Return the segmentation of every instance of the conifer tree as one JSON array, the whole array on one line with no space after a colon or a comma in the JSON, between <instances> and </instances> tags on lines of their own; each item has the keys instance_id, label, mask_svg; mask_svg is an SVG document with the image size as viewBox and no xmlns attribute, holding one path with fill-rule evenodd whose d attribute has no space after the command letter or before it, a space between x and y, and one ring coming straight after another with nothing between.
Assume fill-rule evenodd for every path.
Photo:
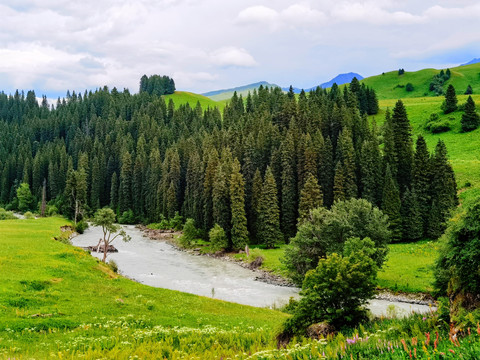
<instances>
[{"instance_id":1,"label":"conifer tree","mask_svg":"<svg viewBox=\"0 0 480 360\"><path fill-rule=\"evenodd\" d=\"M330 207L333 203L334 199L334 192L333 194L335 171L335 166L333 158L333 150L332 143L329 137L327 135L324 145L320 151L320 158L321 160L319 166L319 181L323 192L324 198L323 202L326 207Z\"/></svg>"},{"instance_id":2,"label":"conifer tree","mask_svg":"<svg viewBox=\"0 0 480 360\"><path fill-rule=\"evenodd\" d=\"M453 209L458 203L457 191L454 172L448 161L446 147L443 141L439 140L436 147L432 162L431 194L432 204L429 215L429 223L426 235L433 239L440 237L446 228L447 222Z\"/></svg>"},{"instance_id":3,"label":"conifer tree","mask_svg":"<svg viewBox=\"0 0 480 360\"><path fill-rule=\"evenodd\" d=\"M128 151L124 151L122 158L122 165L120 173L120 179L119 202L119 213L122 214L132 208L132 198L131 194L132 186L131 187L132 179L132 159L131 155Z\"/></svg>"},{"instance_id":4,"label":"conifer tree","mask_svg":"<svg viewBox=\"0 0 480 360\"><path fill-rule=\"evenodd\" d=\"M369 141L364 141L361 152L360 161L360 166L362 190L361 197L367 200L371 203L378 206L381 201L381 193L380 191L382 187L381 180L381 158L378 145L375 138Z\"/></svg>"},{"instance_id":5,"label":"conifer tree","mask_svg":"<svg viewBox=\"0 0 480 360\"><path fill-rule=\"evenodd\" d=\"M341 158L341 163L344 180L344 184L343 186L346 199L347 200L351 198L356 198L358 194L358 188L356 182L356 174L355 153L350 131L348 129L344 129L340 135L339 140L340 140Z\"/></svg>"},{"instance_id":6,"label":"conifer tree","mask_svg":"<svg viewBox=\"0 0 480 360\"><path fill-rule=\"evenodd\" d=\"M423 233L423 223L421 217L420 210L418 205L417 196L415 190L410 191L410 189L407 189L404 194L403 199L401 206L402 226L402 236L403 240L412 241L418 240L422 237Z\"/></svg>"},{"instance_id":7,"label":"conifer tree","mask_svg":"<svg viewBox=\"0 0 480 360\"><path fill-rule=\"evenodd\" d=\"M247 220L245 210L245 205L244 182L243 177L240 171L240 164L237 158L235 158L233 163L230 181L230 198L232 219L231 220L231 236L232 248L235 250L243 249L248 242Z\"/></svg>"},{"instance_id":8,"label":"conifer tree","mask_svg":"<svg viewBox=\"0 0 480 360\"><path fill-rule=\"evenodd\" d=\"M116 212L117 212L118 204L118 179L117 174L115 171L112 175L111 183L110 196L110 207Z\"/></svg>"},{"instance_id":9,"label":"conifer tree","mask_svg":"<svg viewBox=\"0 0 480 360\"><path fill-rule=\"evenodd\" d=\"M466 102L465 106L465 110L464 114L462 114L461 124L463 133L464 132L468 132L477 129L480 123L480 118L476 111L476 107L474 102L471 96L469 96Z\"/></svg>"},{"instance_id":10,"label":"conifer tree","mask_svg":"<svg viewBox=\"0 0 480 360\"><path fill-rule=\"evenodd\" d=\"M430 195L431 168L430 157L426 142L420 134L417 139L413 165L412 186L415 190L419 211L419 216L422 222L423 234L425 234L427 228L430 208L431 204Z\"/></svg>"},{"instance_id":11,"label":"conifer tree","mask_svg":"<svg viewBox=\"0 0 480 360\"><path fill-rule=\"evenodd\" d=\"M384 156L383 155L384 165L384 173L385 175L387 164L390 168L390 170L393 177L396 178L397 174L397 156L395 144L394 133L394 128L390 111L387 109L385 117L384 130L383 139L384 137L384 146L383 150Z\"/></svg>"},{"instance_id":12,"label":"conifer tree","mask_svg":"<svg viewBox=\"0 0 480 360\"><path fill-rule=\"evenodd\" d=\"M411 128L404 104L401 100L398 100L393 111L392 119L395 148L397 171L396 181L398 185L400 193L401 195L411 183L413 155L413 143L411 135Z\"/></svg>"},{"instance_id":13,"label":"conifer tree","mask_svg":"<svg viewBox=\"0 0 480 360\"><path fill-rule=\"evenodd\" d=\"M280 231L280 226L279 211L277 199L277 189L274 177L270 167L267 167L265 178L262 189L262 193L259 205L259 240L268 248L274 248L276 243L282 240L282 235Z\"/></svg>"},{"instance_id":14,"label":"conifer tree","mask_svg":"<svg viewBox=\"0 0 480 360\"><path fill-rule=\"evenodd\" d=\"M208 160L205 171L204 184L204 229L208 230L212 228L214 224L213 209L213 188L214 182L219 160L218 157L218 152L214 148L210 153L205 155Z\"/></svg>"},{"instance_id":15,"label":"conifer tree","mask_svg":"<svg viewBox=\"0 0 480 360\"><path fill-rule=\"evenodd\" d=\"M323 195L316 179L311 173L306 182L304 187L301 192L301 195L299 205L299 223L301 223L307 219L309 214L311 210L319 207L323 205Z\"/></svg>"},{"instance_id":16,"label":"conifer tree","mask_svg":"<svg viewBox=\"0 0 480 360\"><path fill-rule=\"evenodd\" d=\"M446 115L447 114L450 113L456 110L458 101L456 95L455 88L450 84L447 88L447 90L445 96L445 100L443 104L442 105L442 109Z\"/></svg>"},{"instance_id":17,"label":"conifer tree","mask_svg":"<svg viewBox=\"0 0 480 360\"><path fill-rule=\"evenodd\" d=\"M232 170L231 155L229 150L222 151L222 158L220 163L216 170L212 191L213 209L213 217L214 223L219 224L224 230L228 238L230 238L231 230L231 209L229 189L230 187L230 178Z\"/></svg>"},{"instance_id":18,"label":"conifer tree","mask_svg":"<svg viewBox=\"0 0 480 360\"><path fill-rule=\"evenodd\" d=\"M263 184L262 177L260 173L259 169L256 169L253 180L252 189L252 200L251 205L253 213L251 228L253 231L250 232L254 238L257 242L259 241L260 219L260 208L262 193Z\"/></svg>"},{"instance_id":19,"label":"conifer tree","mask_svg":"<svg viewBox=\"0 0 480 360\"><path fill-rule=\"evenodd\" d=\"M338 161L335 172L334 184L333 188L334 202L341 201L345 201L346 199L345 186L345 177L343 168L342 164Z\"/></svg>"},{"instance_id":20,"label":"conifer tree","mask_svg":"<svg viewBox=\"0 0 480 360\"><path fill-rule=\"evenodd\" d=\"M389 227L392 233L392 241L400 241L402 238L402 228L401 209L401 205L400 194L397 186L392 176L389 165L387 165L385 177L385 181L383 189L382 206L382 210L388 217L390 226Z\"/></svg>"},{"instance_id":21,"label":"conifer tree","mask_svg":"<svg viewBox=\"0 0 480 360\"><path fill-rule=\"evenodd\" d=\"M296 230L297 208L297 185L295 177L296 172L295 169L295 148L294 139L292 133L288 132L282 146L282 176L281 189L282 193L281 216L282 216L281 220L282 231L286 239L287 240L295 235Z\"/></svg>"}]
</instances>

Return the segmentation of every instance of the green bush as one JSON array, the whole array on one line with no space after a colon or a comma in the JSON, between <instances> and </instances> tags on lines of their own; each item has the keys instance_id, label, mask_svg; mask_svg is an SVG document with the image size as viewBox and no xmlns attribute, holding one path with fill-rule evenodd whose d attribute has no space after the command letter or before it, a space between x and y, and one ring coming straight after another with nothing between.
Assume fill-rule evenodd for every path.
<instances>
[{"instance_id":1,"label":"green bush","mask_svg":"<svg viewBox=\"0 0 480 360\"><path fill-rule=\"evenodd\" d=\"M57 206L53 205L47 205L46 210L46 215L49 216L53 216L58 214L59 212Z\"/></svg>"},{"instance_id":2,"label":"green bush","mask_svg":"<svg viewBox=\"0 0 480 360\"><path fill-rule=\"evenodd\" d=\"M184 247L190 247L195 239L197 238L198 234L198 232L195 226L194 220L190 218L188 218L183 228L183 233L181 237L179 238L180 244Z\"/></svg>"},{"instance_id":3,"label":"green bush","mask_svg":"<svg viewBox=\"0 0 480 360\"><path fill-rule=\"evenodd\" d=\"M114 273L118 273L118 267L117 263L113 260L109 260L107 264L108 266Z\"/></svg>"},{"instance_id":4,"label":"green bush","mask_svg":"<svg viewBox=\"0 0 480 360\"><path fill-rule=\"evenodd\" d=\"M215 224L213 228L209 231L209 239L211 243L211 246L212 250L216 251L220 250L225 249L228 247L228 240L224 230L220 225L216 224Z\"/></svg>"},{"instance_id":5,"label":"green bush","mask_svg":"<svg viewBox=\"0 0 480 360\"><path fill-rule=\"evenodd\" d=\"M412 92L414 89L414 87L412 83L407 83L405 88L407 92Z\"/></svg>"},{"instance_id":6,"label":"green bush","mask_svg":"<svg viewBox=\"0 0 480 360\"><path fill-rule=\"evenodd\" d=\"M33 213L29 211L25 212L24 215L25 219L34 219L35 217Z\"/></svg>"},{"instance_id":7,"label":"green bush","mask_svg":"<svg viewBox=\"0 0 480 360\"><path fill-rule=\"evenodd\" d=\"M3 208L0 208L0 220L10 220L17 219L13 213L12 211L7 211Z\"/></svg>"},{"instance_id":8,"label":"green bush","mask_svg":"<svg viewBox=\"0 0 480 360\"><path fill-rule=\"evenodd\" d=\"M132 210L130 209L127 211L123 212L123 213L118 219L119 223L124 224L135 224L136 222L135 216Z\"/></svg>"},{"instance_id":9,"label":"green bush","mask_svg":"<svg viewBox=\"0 0 480 360\"><path fill-rule=\"evenodd\" d=\"M391 234L387 217L383 212L364 199L352 199L347 201L340 201L335 203L330 210L323 208L318 208L311 211L310 219L299 226L297 233L285 251L284 263L294 281L300 284L308 270L315 269L320 258L324 258L332 252L342 253L345 240L350 237L358 237L363 238L368 237L374 241L376 248L373 255L377 265L381 267L388 251L387 244L390 240Z\"/></svg>"},{"instance_id":10,"label":"green bush","mask_svg":"<svg viewBox=\"0 0 480 360\"><path fill-rule=\"evenodd\" d=\"M320 260L315 270L308 271L303 282L300 300L294 309L293 317L289 318L285 323L284 332L288 337L305 334L307 327L315 323L326 322L337 330L347 326L355 325L367 318L367 311L363 306L373 297L376 286L376 279L378 267L372 258L376 250L374 242L368 238L361 240L357 238L350 238L345 243L343 255L333 253Z\"/></svg>"},{"instance_id":11,"label":"green bush","mask_svg":"<svg viewBox=\"0 0 480 360\"><path fill-rule=\"evenodd\" d=\"M180 213L176 212L175 211L175 215L173 219L170 219L170 228L172 228L178 231L182 230L183 226L183 217L178 214Z\"/></svg>"},{"instance_id":12,"label":"green bush","mask_svg":"<svg viewBox=\"0 0 480 360\"><path fill-rule=\"evenodd\" d=\"M75 231L79 234L83 234L86 229L88 228L88 223L84 220L82 220L78 222L75 227Z\"/></svg>"},{"instance_id":13,"label":"green bush","mask_svg":"<svg viewBox=\"0 0 480 360\"><path fill-rule=\"evenodd\" d=\"M436 113L432 113L426 123L425 128L428 131L435 134L445 132L451 130L451 126L449 121L447 120L440 120L439 115Z\"/></svg>"}]
</instances>

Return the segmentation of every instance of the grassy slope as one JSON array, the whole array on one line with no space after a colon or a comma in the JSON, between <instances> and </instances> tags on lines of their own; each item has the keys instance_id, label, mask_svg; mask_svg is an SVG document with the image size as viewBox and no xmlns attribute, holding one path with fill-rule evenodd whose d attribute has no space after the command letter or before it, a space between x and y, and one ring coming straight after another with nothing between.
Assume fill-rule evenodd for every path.
<instances>
[{"instance_id":1,"label":"grassy slope","mask_svg":"<svg viewBox=\"0 0 480 360\"><path fill-rule=\"evenodd\" d=\"M213 326L226 331L238 328L242 331L255 332L251 329L262 329L271 335L285 318L285 314L265 309L255 308L169 290L146 286L116 275L107 267L82 250L53 240L52 236L59 233L59 227L65 224L66 220L57 218L31 220L14 220L0 221L0 339L8 335L6 328L15 330L17 334L23 334L9 344L0 341L0 356L13 345L21 349L27 346L31 353L49 351L56 347L54 341L60 339L66 341L73 335L64 334L65 338L58 334L50 336L34 333L26 337L24 329L72 328L72 332L78 332L75 336L83 335L82 324L113 321L124 318L141 319L149 326L202 328L206 326ZM38 337L42 337L43 346L28 344L26 339L30 338L37 342Z\"/></svg>"},{"instance_id":2,"label":"grassy slope","mask_svg":"<svg viewBox=\"0 0 480 360\"><path fill-rule=\"evenodd\" d=\"M403 75L398 75L397 71L388 72L381 75L373 76L365 79L360 82L375 89L379 99L392 99L420 97L434 95L429 90L429 85L434 75L439 73L441 70L431 69L425 69L414 72L410 72L406 71ZM444 90L449 83L454 86L458 94L463 94L469 84L472 86L474 93L480 93L480 63L466 66L451 68L451 77L444 86ZM414 87L414 91L408 92L403 88L398 88L397 85L405 85L410 82Z\"/></svg>"},{"instance_id":3,"label":"grassy slope","mask_svg":"<svg viewBox=\"0 0 480 360\"><path fill-rule=\"evenodd\" d=\"M164 96L166 103L171 99L173 100L176 108L177 108L181 105L188 103L193 109L196 105L198 101L205 111L208 107L213 108L218 107L222 113L225 106L225 102L218 102L206 97L202 95L196 94L189 92L181 91L177 91L173 94Z\"/></svg>"}]
</instances>

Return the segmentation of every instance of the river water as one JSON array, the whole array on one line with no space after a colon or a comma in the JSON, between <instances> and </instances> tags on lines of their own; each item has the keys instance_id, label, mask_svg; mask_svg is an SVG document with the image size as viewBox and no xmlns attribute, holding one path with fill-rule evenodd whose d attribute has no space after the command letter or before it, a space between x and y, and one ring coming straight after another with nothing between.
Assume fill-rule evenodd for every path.
<instances>
[{"instance_id":1,"label":"river water","mask_svg":"<svg viewBox=\"0 0 480 360\"><path fill-rule=\"evenodd\" d=\"M118 253L109 253L106 261L113 260L117 263L120 273L138 282L151 286L185 292L258 307L277 307L286 304L290 297L298 297L299 288L294 288L269 284L255 280L258 273L244 268L237 264L210 257L194 255L177 249L167 242L159 240L152 240L143 236L141 231L133 226L124 226L125 231L131 236L131 241L127 242L118 239L112 244L118 249ZM374 315L386 315L388 306L395 305L395 311L398 316L406 315L412 312L427 312L431 309L427 306L381 300L372 300L368 306ZM102 235L101 229L97 227L89 227L83 234L76 237L72 241L73 245L83 247L97 244ZM103 254L92 252L92 255L102 259Z\"/></svg>"}]
</instances>

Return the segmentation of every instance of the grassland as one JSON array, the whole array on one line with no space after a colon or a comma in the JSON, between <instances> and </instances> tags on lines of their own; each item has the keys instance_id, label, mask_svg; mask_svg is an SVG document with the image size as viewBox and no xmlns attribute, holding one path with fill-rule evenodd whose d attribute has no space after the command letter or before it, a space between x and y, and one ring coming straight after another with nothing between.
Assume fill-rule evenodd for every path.
<instances>
[{"instance_id":1,"label":"grassland","mask_svg":"<svg viewBox=\"0 0 480 360\"><path fill-rule=\"evenodd\" d=\"M174 103L176 108L177 108L188 103L193 109L196 105L198 101L204 111L208 108L212 108L218 107L222 114L226 103L226 101L217 102L209 98L202 95L196 94L189 92L181 91L177 91L173 94L164 96L165 100L168 104L169 100L172 99Z\"/></svg>"},{"instance_id":2,"label":"grassland","mask_svg":"<svg viewBox=\"0 0 480 360\"><path fill-rule=\"evenodd\" d=\"M75 357L84 354L86 358L125 358L136 355L141 358L156 358L157 351L167 351L171 358L178 358L182 354L196 355L214 351L216 357L256 351L273 346L274 332L288 315L270 310L250 307L164 289L153 288L139 284L113 273L109 268L82 250L51 239L67 221L60 218L43 219L0 221L0 357L35 358ZM197 343L200 336L203 342Z\"/></svg>"}]
</instances>

